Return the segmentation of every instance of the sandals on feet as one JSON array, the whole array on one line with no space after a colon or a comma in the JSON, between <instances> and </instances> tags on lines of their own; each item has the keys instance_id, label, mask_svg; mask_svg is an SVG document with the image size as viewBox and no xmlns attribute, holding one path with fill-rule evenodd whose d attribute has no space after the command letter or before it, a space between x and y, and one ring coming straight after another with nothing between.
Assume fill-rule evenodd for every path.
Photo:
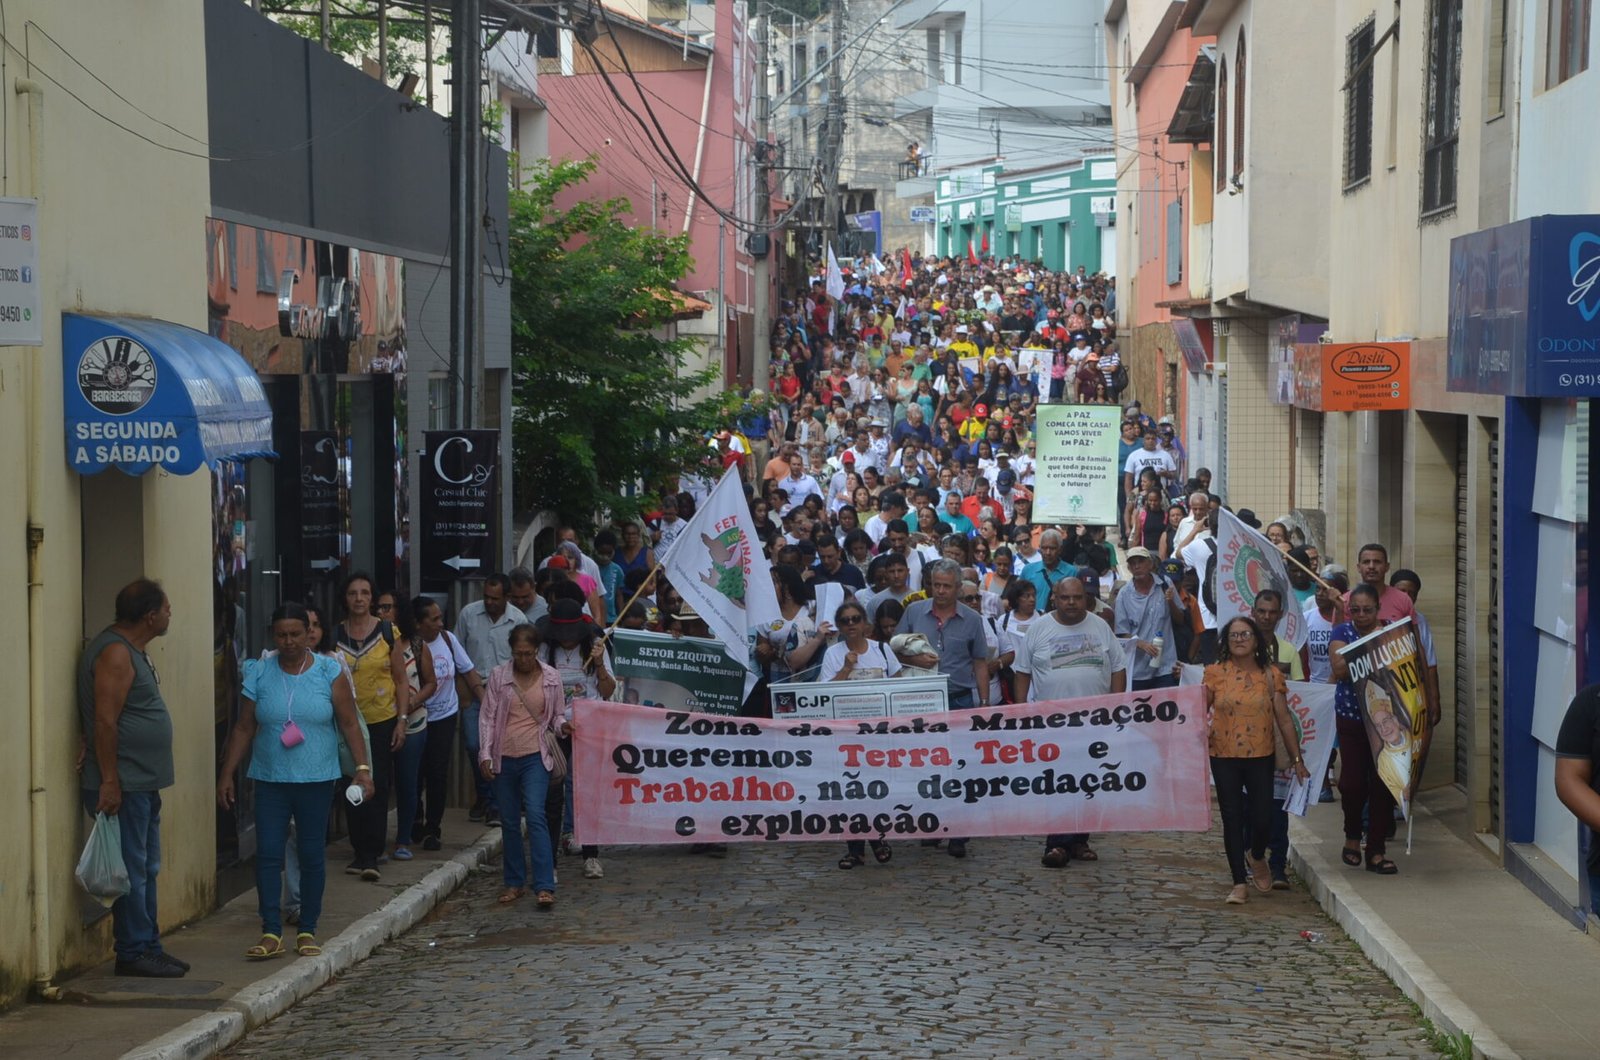
<instances>
[{"instance_id":1,"label":"sandals on feet","mask_svg":"<svg viewBox=\"0 0 1600 1060\"><path fill-rule=\"evenodd\" d=\"M497 903L504 905L510 904L518 900L526 894L525 888L516 887L507 887L500 894L497 899Z\"/></svg>"},{"instance_id":2,"label":"sandals on feet","mask_svg":"<svg viewBox=\"0 0 1600 1060\"><path fill-rule=\"evenodd\" d=\"M863 856L855 854L848 854L838 860L837 867L842 870L849 870L864 865L865 860Z\"/></svg>"},{"instance_id":3,"label":"sandals on feet","mask_svg":"<svg viewBox=\"0 0 1600 1060\"><path fill-rule=\"evenodd\" d=\"M1384 875L1393 875L1398 873L1398 867L1394 861L1379 854L1376 859L1369 857L1366 865L1367 871Z\"/></svg>"},{"instance_id":4,"label":"sandals on feet","mask_svg":"<svg viewBox=\"0 0 1600 1060\"><path fill-rule=\"evenodd\" d=\"M1341 857L1344 864L1351 867L1359 867L1362 863L1361 853L1359 849L1353 849L1347 846L1342 850Z\"/></svg>"},{"instance_id":5,"label":"sandals on feet","mask_svg":"<svg viewBox=\"0 0 1600 1060\"><path fill-rule=\"evenodd\" d=\"M283 956L285 952L281 935L267 933L263 933L261 941L247 949L245 955L248 960L264 960Z\"/></svg>"},{"instance_id":6,"label":"sandals on feet","mask_svg":"<svg viewBox=\"0 0 1600 1060\"><path fill-rule=\"evenodd\" d=\"M1098 861L1098 854L1090 848L1086 841L1080 841L1069 844L1068 851L1072 859L1083 861Z\"/></svg>"},{"instance_id":7,"label":"sandals on feet","mask_svg":"<svg viewBox=\"0 0 1600 1060\"><path fill-rule=\"evenodd\" d=\"M1041 859L1041 863L1044 867L1057 868L1065 867L1069 863L1070 855L1066 849L1061 847L1053 847L1048 849Z\"/></svg>"},{"instance_id":8,"label":"sandals on feet","mask_svg":"<svg viewBox=\"0 0 1600 1060\"><path fill-rule=\"evenodd\" d=\"M870 845L874 858L880 865L889 862L892 857L892 850L887 842L881 841L872 841Z\"/></svg>"},{"instance_id":9,"label":"sandals on feet","mask_svg":"<svg viewBox=\"0 0 1600 1060\"><path fill-rule=\"evenodd\" d=\"M299 956L306 957L312 957L321 955L323 951L321 946L317 942L313 933L307 932L299 932L296 937L296 951Z\"/></svg>"},{"instance_id":10,"label":"sandals on feet","mask_svg":"<svg viewBox=\"0 0 1600 1060\"><path fill-rule=\"evenodd\" d=\"M555 904L555 896L553 892L546 890L537 891L536 901L539 908L547 911L553 908Z\"/></svg>"}]
</instances>

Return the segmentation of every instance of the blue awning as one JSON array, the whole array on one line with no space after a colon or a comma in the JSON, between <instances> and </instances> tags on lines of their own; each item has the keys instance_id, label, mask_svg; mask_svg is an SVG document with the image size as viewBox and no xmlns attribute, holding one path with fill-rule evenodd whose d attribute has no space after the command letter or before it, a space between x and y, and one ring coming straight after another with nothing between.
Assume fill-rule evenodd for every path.
<instances>
[{"instance_id":1,"label":"blue awning","mask_svg":"<svg viewBox=\"0 0 1600 1060\"><path fill-rule=\"evenodd\" d=\"M272 447L271 410L257 374L232 347L200 331L166 321L117 317L97 317L63 313L63 364L67 454L70 467L83 474L96 474L113 465L131 475L140 475L157 465L179 475L222 461L277 456Z\"/></svg>"}]
</instances>

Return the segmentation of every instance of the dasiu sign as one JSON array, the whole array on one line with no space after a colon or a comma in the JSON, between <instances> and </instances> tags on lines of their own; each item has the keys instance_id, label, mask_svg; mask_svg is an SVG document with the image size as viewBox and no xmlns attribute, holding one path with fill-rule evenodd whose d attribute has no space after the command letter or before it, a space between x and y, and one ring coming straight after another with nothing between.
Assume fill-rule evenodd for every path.
<instances>
[{"instance_id":1,"label":"dasiu sign","mask_svg":"<svg viewBox=\"0 0 1600 1060\"><path fill-rule=\"evenodd\" d=\"M1352 411L1405 409L1410 407L1410 344L1406 342L1337 344L1302 343L1295 346L1294 383L1294 404L1298 407L1321 411Z\"/></svg>"}]
</instances>

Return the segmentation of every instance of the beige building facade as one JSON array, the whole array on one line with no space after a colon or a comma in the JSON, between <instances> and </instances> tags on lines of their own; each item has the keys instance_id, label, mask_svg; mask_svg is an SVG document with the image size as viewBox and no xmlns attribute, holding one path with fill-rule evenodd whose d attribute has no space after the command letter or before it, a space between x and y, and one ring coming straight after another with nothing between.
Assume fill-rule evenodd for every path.
<instances>
[{"instance_id":1,"label":"beige building facade","mask_svg":"<svg viewBox=\"0 0 1600 1060\"><path fill-rule=\"evenodd\" d=\"M1474 828L1491 831L1491 729L1500 723L1492 704L1498 679L1491 637L1499 439L1503 400L1448 391L1446 384L1451 239L1510 219L1513 126L1505 55L1515 19L1501 17L1508 5L1439 2L1404 6L1396 12L1344 0L1330 5L1337 48L1331 57L1339 81L1347 83L1322 123L1332 167L1328 341L1409 343L1411 395L1406 409L1325 413L1323 442L1329 553L1349 562L1369 540L1388 545L1393 566L1413 568L1424 581L1419 606L1429 619L1436 649L1443 713L1424 783L1459 783L1469 792Z\"/></svg>"},{"instance_id":2,"label":"beige building facade","mask_svg":"<svg viewBox=\"0 0 1600 1060\"><path fill-rule=\"evenodd\" d=\"M99 960L109 951L110 918L88 916L73 872L87 828L74 769L79 745L75 670L84 640L110 622L115 591L140 574L161 580L173 605L171 632L150 647L174 721L177 786L164 794L159 905L164 930L212 907L215 884L210 481L205 471L179 477L156 469L133 479L114 469L83 478L68 465L64 433L62 313L148 317L206 329L204 226L209 198L204 24L201 0L155 0L135 7L112 0L13 0L6 9L6 60L0 98L4 196L38 199L38 289L43 345L0 347L0 514L0 589L13 603L0 618L14 725L0 748L0 836L6 837L8 855L0 860L0 1004L10 1004L63 969ZM118 87L119 100L87 74L87 67ZM24 27L41 27L57 44Z\"/></svg>"}]
</instances>

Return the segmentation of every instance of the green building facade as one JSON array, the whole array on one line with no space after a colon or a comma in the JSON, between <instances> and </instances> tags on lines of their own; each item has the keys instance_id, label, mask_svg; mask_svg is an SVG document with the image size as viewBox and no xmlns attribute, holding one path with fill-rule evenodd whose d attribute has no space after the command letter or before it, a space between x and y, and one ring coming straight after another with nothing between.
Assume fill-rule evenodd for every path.
<instances>
[{"instance_id":1,"label":"green building facade","mask_svg":"<svg viewBox=\"0 0 1600 1060\"><path fill-rule=\"evenodd\" d=\"M1116 273L1115 236L1116 175L1114 157L1108 153L1048 166L1006 173L1003 162L942 175L936 181L935 204L937 248L940 255L966 255L969 243L983 257L986 238L989 255L998 257L1018 254L1053 271L1075 270L1082 264L1090 274L1101 271Z\"/></svg>"}]
</instances>

